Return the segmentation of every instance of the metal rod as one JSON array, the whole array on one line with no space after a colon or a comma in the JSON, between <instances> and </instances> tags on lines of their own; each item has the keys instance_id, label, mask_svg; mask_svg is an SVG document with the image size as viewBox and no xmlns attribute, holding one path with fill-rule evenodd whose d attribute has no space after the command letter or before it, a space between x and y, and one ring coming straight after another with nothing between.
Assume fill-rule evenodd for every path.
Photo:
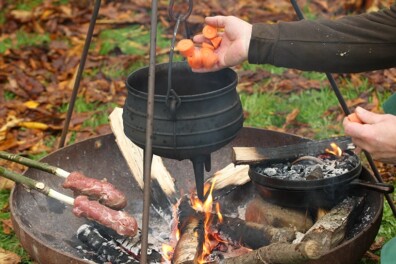
<instances>
[{"instance_id":1,"label":"metal rod","mask_svg":"<svg viewBox=\"0 0 396 264\"><path fill-rule=\"evenodd\" d=\"M342 108L345 115L349 115L350 113L349 109L331 73L325 73L329 81L332 88L335 93L338 100ZM370 172L371 177L373 182L378 182L383 183L383 180L371 156L366 150L363 151L370 166L373 172L375 177L374 178ZM296 1L294 0L290 0L299 20L303 20L304 16ZM390 194L384 194L387 201L393 213L394 217L396 217L396 207Z\"/></svg>"},{"instance_id":2,"label":"metal rod","mask_svg":"<svg viewBox=\"0 0 396 264\"><path fill-rule=\"evenodd\" d=\"M154 113L154 103L155 81L156 52L157 19L158 7L157 0L153 0L151 10L151 23L150 46L150 54L148 84L147 116L146 125L146 141L144 155L144 198L142 224L142 237L141 256L140 263L145 264L147 263L148 236L149 226L149 215L151 200L151 166L153 153L152 152L153 117Z\"/></svg>"},{"instance_id":3,"label":"metal rod","mask_svg":"<svg viewBox=\"0 0 396 264\"><path fill-rule=\"evenodd\" d=\"M67 114L62 132L61 137L59 144L59 148L61 148L65 145L65 141L69 126L73 111L76 99L78 93L79 87L86 61L89 49L93 34L94 29L101 4L101 0L96 0L95 3L93 13L90 22L84 46L82 56L81 54L80 62L72 93L69 105Z\"/></svg>"}]
</instances>

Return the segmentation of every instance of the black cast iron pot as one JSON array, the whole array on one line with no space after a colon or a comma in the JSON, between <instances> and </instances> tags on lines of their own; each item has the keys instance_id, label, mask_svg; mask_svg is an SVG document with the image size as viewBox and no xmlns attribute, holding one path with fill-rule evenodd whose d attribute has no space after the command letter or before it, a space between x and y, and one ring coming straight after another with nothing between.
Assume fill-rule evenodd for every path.
<instances>
[{"instance_id":1,"label":"black cast iron pot","mask_svg":"<svg viewBox=\"0 0 396 264\"><path fill-rule=\"evenodd\" d=\"M359 177L361 175L362 167L360 160L355 167L342 175L314 180L290 180L271 177L258 172L258 167L263 165L251 165L249 171L249 175L260 195L271 202L284 206L311 208L331 208L349 195L358 195L368 190L384 193L391 193L394 189L393 185L381 183L372 183L360 180Z\"/></svg>"},{"instance_id":2,"label":"black cast iron pot","mask_svg":"<svg viewBox=\"0 0 396 264\"><path fill-rule=\"evenodd\" d=\"M168 85L169 63L156 65L154 109L153 134L153 154L168 158L180 160L189 159L193 162L197 183L198 195L203 184L203 167L210 171L210 154L233 140L243 125L243 112L239 96L236 91L237 79L237 74L229 68L210 73L193 73L186 62L177 62L172 64L171 85ZM149 68L145 67L138 70L129 75L126 82L128 94L123 111L124 132L130 140L144 149L145 144L146 122L147 117L148 75Z\"/></svg>"}]
</instances>

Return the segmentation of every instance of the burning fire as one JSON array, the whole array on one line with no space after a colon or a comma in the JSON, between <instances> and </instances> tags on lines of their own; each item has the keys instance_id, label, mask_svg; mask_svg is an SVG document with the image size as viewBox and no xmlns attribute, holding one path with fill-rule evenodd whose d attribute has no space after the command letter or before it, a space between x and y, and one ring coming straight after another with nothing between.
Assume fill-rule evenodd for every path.
<instances>
[{"instance_id":1,"label":"burning fire","mask_svg":"<svg viewBox=\"0 0 396 264\"><path fill-rule=\"evenodd\" d=\"M343 153L342 149L341 148L337 146L337 144L333 142L333 143L330 144L331 148L332 149L327 149L326 147L326 153L332 154L338 157L341 157Z\"/></svg>"},{"instance_id":2,"label":"burning fire","mask_svg":"<svg viewBox=\"0 0 396 264\"><path fill-rule=\"evenodd\" d=\"M191 204L192 208L196 210L205 214L204 221L204 238L202 255L198 258L198 263L204 263L206 257L212 252L213 246L213 242L212 244L213 239L217 240L218 238L212 235L210 228L213 217L212 211L213 207L213 198L212 194L214 187L216 179L214 179L209 190L209 185L205 185L205 197L207 193L207 197L204 202L203 202L195 196L191 196ZM223 217L220 211L220 205L217 203L215 203L215 208L217 217L219 222L222 222Z\"/></svg>"},{"instance_id":3,"label":"burning fire","mask_svg":"<svg viewBox=\"0 0 396 264\"><path fill-rule=\"evenodd\" d=\"M204 190L204 194L206 197L205 201L201 201L195 194L191 194L190 200L191 206L195 211L204 213L204 241L202 247L202 254L197 258L198 263L205 263L206 256L210 255L215 246L220 242L225 242L217 235L212 232L210 226L214 216L217 216L217 221L221 223L223 220L223 216L222 216L219 203L214 203L212 193L214 188L215 182L215 178L211 185L206 184ZM162 244L162 249L163 257L166 263L170 263L172 259L175 247L173 244L176 245L178 240L180 239L180 231L176 227L172 232L174 237L172 245L166 244ZM177 209L178 205L174 205L174 219L177 223ZM212 211L214 205L215 211L215 215Z\"/></svg>"}]
</instances>

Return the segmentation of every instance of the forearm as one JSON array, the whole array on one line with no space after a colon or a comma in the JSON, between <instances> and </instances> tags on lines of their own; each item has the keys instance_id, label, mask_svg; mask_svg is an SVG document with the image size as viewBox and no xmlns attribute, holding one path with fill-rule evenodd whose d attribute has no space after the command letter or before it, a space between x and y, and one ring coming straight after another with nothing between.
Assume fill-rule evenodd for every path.
<instances>
[{"instance_id":1,"label":"forearm","mask_svg":"<svg viewBox=\"0 0 396 264\"><path fill-rule=\"evenodd\" d=\"M328 72L358 72L395 67L396 63L396 5L393 5L390 9L375 13L346 17L336 20L324 20L310 21L306 20L295 22L281 22L277 24L254 24L249 48L248 59L250 63L259 64L270 64L282 67Z\"/></svg>"}]
</instances>

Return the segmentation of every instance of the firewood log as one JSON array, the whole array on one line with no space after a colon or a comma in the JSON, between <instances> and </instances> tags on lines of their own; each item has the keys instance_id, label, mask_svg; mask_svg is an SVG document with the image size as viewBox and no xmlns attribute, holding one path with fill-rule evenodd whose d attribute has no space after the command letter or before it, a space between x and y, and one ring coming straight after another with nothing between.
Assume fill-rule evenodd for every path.
<instances>
[{"instance_id":1,"label":"firewood log","mask_svg":"<svg viewBox=\"0 0 396 264\"><path fill-rule=\"evenodd\" d=\"M341 243L344 239L350 223L356 220L356 215L360 215L363 205L364 197L348 197L335 206L326 214L315 223L305 234L301 239L302 242L307 241L313 240L319 242L321 247L323 251L327 251L335 247Z\"/></svg>"},{"instance_id":2,"label":"firewood log","mask_svg":"<svg viewBox=\"0 0 396 264\"><path fill-rule=\"evenodd\" d=\"M282 207L272 203L266 201L260 197L256 197L249 202L246 207L245 217L246 221L257 223L263 225L269 225L280 228L293 228L297 231L304 233L313 225L313 221L306 210L291 208Z\"/></svg>"},{"instance_id":3,"label":"firewood log","mask_svg":"<svg viewBox=\"0 0 396 264\"><path fill-rule=\"evenodd\" d=\"M295 237L295 230L288 228L277 228L267 225L263 225L255 223L250 223L238 218L223 216L221 221L217 214L210 214L211 219L210 228L213 232L217 232L220 234L221 238L235 244L253 249L256 249L271 243L280 242L291 242ZM183 197L179 205L179 230L181 230L181 234L183 234L183 225L188 225L192 218L197 220L203 222L204 218L203 213L197 212L190 206L189 200L185 197Z\"/></svg>"},{"instance_id":4,"label":"firewood log","mask_svg":"<svg viewBox=\"0 0 396 264\"><path fill-rule=\"evenodd\" d=\"M293 229L287 228L277 228L267 225L263 225L242 220L243 219L228 217L223 217L223 220L220 222L217 215L213 215L212 229L216 229L220 234L220 238L230 241L234 244L238 244L244 247L255 249L277 242L291 242L295 237L295 233Z\"/></svg>"},{"instance_id":5,"label":"firewood log","mask_svg":"<svg viewBox=\"0 0 396 264\"><path fill-rule=\"evenodd\" d=\"M251 164L256 164L268 162L274 162L279 161L292 160L299 157L307 155L315 156L324 152L326 148L330 147L330 143L335 142L342 150L351 149L351 137L336 137L334 138L330 138L317 141L311 141L277 147L266 148L258 147L233 147L233 157L232 157L234 165Z\"/></svg>"},{"instance_id":6,"label":"firewood log","mask_svg":"<svg viewBox=\"0 0 396 264\"><path fill-rule=\"evenodd\" d=\"M292 264L305 263L309 260L318 259L321 255L321 250L319 244L315 241L308 241L297 244L292 244L280 242L271 244L267 246L252 251L246 254L238 256L239 257L228 258L220 262L222 264L288 264Z\"/></svg>"},{"instance_id":7,"label":"firewood log","mask_svg":"<svg viewBox=\"0 0 396 264\"><path fill-rule=\"evenodd\" d=\"M178 211L178 228L180 232L180 237L175 248L172 260L173 264L181 264L196 263L197 259L202 253L204 231L203 226L204 214L197 212L190 206L189 199L187 196L183 196L179 204Z\"/></svg>"},{"instance_id":8,"label":"firewood log","mask_svg":"<svg viewBox=\"0 0 396 264\"><path fill-rule=\"evenodd\" d=\"M214 189L214 190L218 190L223 189L230 186L236 186L243 185L250 181L250 178L248 174L249 169L249 165L239 165L237 166L232 163L230 163L222 169L214 173L213 176L209 177L206 182L210 184L215 180Z\"/></svg>"},{"instance_id":9,"label":"firewood log","mask_svg":"<svg viewBox=\"0 0 396 264\"><path fill-rule=\"evenodd\" d=\"M199 219L193 216L190 216L186 223L184 223L184 228L180 230L181 234L179 241L176 246L173 254L172 263L175 264L180 264L195 263L198 258L202 253L202 246L203 240L202 242L203 229Z\"/></svg>"}]
</instances>

